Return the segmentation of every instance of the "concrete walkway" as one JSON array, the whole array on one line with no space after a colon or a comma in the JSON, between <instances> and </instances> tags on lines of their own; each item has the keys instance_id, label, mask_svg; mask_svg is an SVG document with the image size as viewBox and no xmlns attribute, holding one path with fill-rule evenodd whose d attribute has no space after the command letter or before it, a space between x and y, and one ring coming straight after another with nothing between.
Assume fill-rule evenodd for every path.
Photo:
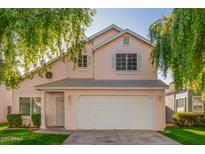
<instances>
[{"instance_id":1,"label":"concrete walkway","mask_svg":"<svg viewBox=\"0 0 205 154\"><path fill-rule=\"evenodd\" d=\"M48 134L72 134L72 131L64 130L66 129L62 129L56 128L58 129L53 128L49 128L47 129L40 129L33 132L37 133Z\"/></svg>"},{"instance_id":2,"label":"concrete walkway","mask_svg":"<svg viewBox=\"0 0 205 154\"><path fill-rule=\"evenodd\" d=\"M64 143L66 145L145 145L143 144L150 145L175 145L179 144L179 143L159 133L154 131L144 130L78 130L73 132L71 136L66 139Z\"/></svg>"}]
</instances>

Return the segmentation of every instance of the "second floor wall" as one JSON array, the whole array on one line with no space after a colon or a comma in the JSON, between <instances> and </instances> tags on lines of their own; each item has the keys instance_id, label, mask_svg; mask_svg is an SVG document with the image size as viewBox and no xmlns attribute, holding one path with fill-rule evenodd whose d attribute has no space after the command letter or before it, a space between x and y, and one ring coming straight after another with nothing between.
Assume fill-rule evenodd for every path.
<instances>
[{"instance_id":1,"label":"second floor wall","mask_svg":"<svg viewBox=\"0 0 205 154\"><path fill-rule=\"evenodd\" d=\"M152 64L151 57L151 53L153 48L154 47L135 37L128 33L125 34L107 43L96 49L95 48L95 42L86 46L85 50L86 51L82 54L86 56L86 67L78 67L77 64L75 68L73 62L69 62L69 69L68 78L92 78L98 80L98 79L103 80L103 79L110 80L108 79L117 80L153 80L157 79L157 72ZM128 37L128 44L124 45L124 39ZM117 34L112 32L111 38ZM108 38L108 34L106 37L102 36L104 38ZM102 38L101 43L103 44ZM106 42L106 39L103 40ZM99 39L98 44L99 46Z\"/></svg>"},{"instance_id":2,"label":"second floor wall","mask_svg":"<svg viewBox=\"0 0 205 154\"><path fill-rule=\"evenodd\" d=\"M94 51L95 41L99 44L105 42L108 38L116 35L121 32L112 29L112 30L102 34L93 40L94 42L87 45L83 54L86 55L86 61L84 58L84 62L82 62L80 68L77 64L75 68L73 62L68 60L68 57L60 58L54 61L50 70L54 76L50 80L44 77L42 78L37 75L37 73L34 73L34 77L32 80L28 79L24 79L19 86L19 90L20 92L22 87L22 93L24 92L23 87L27 87L28 91L32 91L34 86L67 78L89 78L97 80L110 80L108 79L117 80L153 80L157 79L157 72L151 62L150 55L153 47L141 40L127 33L102 46ZM129 38L128 44L124 45L124 40L125 36ZM136 65L136 69L135 67L134 63ZM116 57L118 54L118 58Z\"/></svg>"},{"instance_id":3,"label":"second floor wall","mask_svg":"<svg viewBox=\"0 0 205 154\"><path fill-rule=\"evenodd\" d=\"M142 41L128 34L125 34L118 38L103 46L95 51L94 76L95 79L118 79L123 80L121 79L130 80L150 80L157 79L157 73L151 61L150 56L152 50L152 46L148 45ZM129 43L130 44L126 45L123 44L124 40L122 40L126 37L130 38L129 39Z\"/></svg>"}]
</instances>

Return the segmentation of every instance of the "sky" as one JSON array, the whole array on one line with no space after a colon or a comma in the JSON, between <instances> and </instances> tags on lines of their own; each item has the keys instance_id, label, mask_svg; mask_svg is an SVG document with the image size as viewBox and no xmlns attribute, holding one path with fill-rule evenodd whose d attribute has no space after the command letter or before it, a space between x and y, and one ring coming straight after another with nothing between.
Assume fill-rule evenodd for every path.
<instances>
[{"instance_id":1,"label":"sky","mask_svg":"<svg viewBox=\"0 0 205 154\"><path fill-rule=\"evenodd\" d=\"M91 27L87 30L86 35L89 36L111 25L112 24L114 24L124 29L128 28L129 29L144 37L149 38L149 27L153 22L157 20L164 15L170 15L173 9L130 9L126 8L128 9L96 9L96 14L93 18L93 21ZM162 80L166 83L168 84L173 80L171 75L171 71L167 74L167 78L165 78L160 74L162 73L158 73L158 78Z\"/></svg>"}]
</instances>

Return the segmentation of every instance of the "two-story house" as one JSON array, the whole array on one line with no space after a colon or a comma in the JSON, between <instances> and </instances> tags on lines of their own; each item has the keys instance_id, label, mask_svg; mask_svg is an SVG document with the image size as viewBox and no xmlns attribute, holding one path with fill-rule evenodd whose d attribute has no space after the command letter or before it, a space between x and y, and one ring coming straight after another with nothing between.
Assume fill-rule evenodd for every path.
<instances>
[{"instance_id":1,"label":"two-story house","mask_svg":"<svg viewBox=\"0 0 205 154\"><path fill-rule=\"evenodd\" d=\"M76 68L68 58L69 54L57 58L52 61L52 67L43 78L39 77L34 71L34 78L31 80L26 78L20 83L19 88L12 91L12 98L11 113L22 113L24 121L29 122L31 114L36 113L41 113L41 128L61 126L67 130L86 129L140 129L163 130L165 127L165 89L167 85L157 78L157 72L151 61L150 56L154 45L148 40L128 29L124 30L115 25L111 25L90 37L92 43L86 45L85 50Z\"/></svg>"}]
</instances>

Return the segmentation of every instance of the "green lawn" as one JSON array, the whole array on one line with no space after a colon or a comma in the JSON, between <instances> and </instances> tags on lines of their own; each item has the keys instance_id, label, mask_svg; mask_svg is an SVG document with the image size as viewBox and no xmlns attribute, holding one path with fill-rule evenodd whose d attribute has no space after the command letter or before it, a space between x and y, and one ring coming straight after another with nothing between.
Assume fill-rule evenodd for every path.
<instances>
[{"instance_id":1,"label":"green lawn","mask_svg":"<svg viewBox=\"0 0 205 154\"><path fill-rule=\"evenodd\" d=\"M205 127L186 128L171 127L167 127L169 128L166 128L165 132L163 132L163 134L173 139L182 144L191 145L205 145Z\"/></svg>"},{"instance_id":2,"label":"green lawn","mask_svg":"<svg viewBox=\"0 0 205 154\"><path fill-rule=\"evenodd\" d=\"M0 124L0 145L36 145L53 145L62 144L64 141L68 136L69 135L65 135L59 134L60 135L48 134L42 134L34 133L31 131L24 129L26 130L1 130L6 127L7 127L7 124Z\"/></svg>"},{"instance_id":3,"label":"green lawn","mask_svg":"<svg viewBox=\"0 0 205 154\"><path fill-rule=\"evenodd\" d=\"M0 124L0 130L2 130L8 127L8 124L4 123L2 124Z\"/></svg>"}]
</instances>

